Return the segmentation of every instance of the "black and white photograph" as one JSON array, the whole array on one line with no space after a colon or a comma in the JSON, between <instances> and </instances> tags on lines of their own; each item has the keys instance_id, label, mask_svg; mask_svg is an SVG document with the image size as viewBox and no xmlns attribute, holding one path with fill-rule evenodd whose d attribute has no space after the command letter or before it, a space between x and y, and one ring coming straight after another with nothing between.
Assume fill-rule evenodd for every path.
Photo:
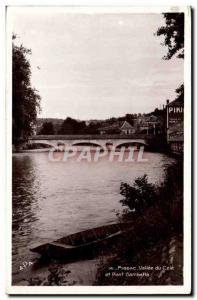
<instances>
[{"instance_id":1,"label":"black and white photograph","mask_svg":"<svg viewBox=\"0 0 197 300\"><path fill-rule=\"evenodd\" d=\"M10 279L7 289L9 294L158 294L189 294L191 290L191 188L190 184L191 126L190 64L191 46L191 7L154 8L114 7L8 6L6 14L7 34L7 127L10 167L8 174L8 183L10 187L8 228L10 232L8 275Z\"/></svg>"}]
</instances>

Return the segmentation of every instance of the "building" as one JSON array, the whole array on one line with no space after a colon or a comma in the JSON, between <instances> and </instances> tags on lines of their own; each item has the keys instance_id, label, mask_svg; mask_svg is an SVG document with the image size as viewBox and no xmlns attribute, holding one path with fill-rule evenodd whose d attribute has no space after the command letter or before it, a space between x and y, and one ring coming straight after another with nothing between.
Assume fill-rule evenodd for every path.
<instances>
[{"instance_id":1,"label":"building","mask_svg":"<svg viewBox=\"0 0 197 300\"><path fill-rule=\"evenodd\" d=\"M162 133L162 126L163 122L162 119L152 114L150 115L144 115L146 114L139 116L135 121L135 127L137 132L141 134L145 134L149 135L150 134L157 135Z\"/></svg>"},{"instance_id":2,"label":"building","mask_svg":"<svg viewBox=\"0 0 197 300\"><path fill-rule=\"evenodd\" d=\"M167 99L166 112L166 132L167 142L169 145L172 152L177 153L183 153L184 133L184 105L182 101L178 99L175 100L171 102L170 103Z\"/></svg>"},{"instance_id":3,"label":"building","mask_svg":"<svg viewBox=\"0 0 197 300\"><path fill-rule=\"evenodd\" d=\"M128 135L133 134L135 133L135 129L131 124L126 121L121 122L119 121L116 122L110 125L99 128L100 135L101 134L121 134Z\"/></svg>"},{"instance_id":4,"label":"building","mask_svg":"<svg viewBox=\"0 0 197 300\"><path fill-rule=\"evenodd\" d=\"M130 134L134 134L135 132L135 128L132 126L126 121L124 121L124 122L120 128L121 135L122 134L126 134L124 135Z\"/></svg>"}]
</instances>

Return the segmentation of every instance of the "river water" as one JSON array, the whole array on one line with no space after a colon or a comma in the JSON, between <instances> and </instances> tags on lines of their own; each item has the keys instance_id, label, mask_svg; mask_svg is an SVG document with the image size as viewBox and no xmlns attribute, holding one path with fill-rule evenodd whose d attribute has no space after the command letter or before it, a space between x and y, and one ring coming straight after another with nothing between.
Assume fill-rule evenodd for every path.
<instances>
[{"instance_id":1,"label":"river water","mask_svg":"<svg viewBox=\"0 0 197 300\"><path fill-rule=\"evenodd\" d=\"M101 225L112 223L117 221L116 212L123 210L119 201L122 197L120 194L120 185L121 181L131 183L137 177L147 174L150 182L157 183L163 180L165 168L174 160L163 154L146 152L146 157L147 161L134 162L116 161L110 162L107 156L96 163L84 160L79 162L74 157L65 162L61 161L53 162L49 160L47 153L21 153L13 154L13 201L12 246L13 252L12 257L13 275L13 279L19 274L21 264L25 261L30 261L33 256L29 249L32 245L56 239L69 234Z\"/></svg>"}]
</instances>

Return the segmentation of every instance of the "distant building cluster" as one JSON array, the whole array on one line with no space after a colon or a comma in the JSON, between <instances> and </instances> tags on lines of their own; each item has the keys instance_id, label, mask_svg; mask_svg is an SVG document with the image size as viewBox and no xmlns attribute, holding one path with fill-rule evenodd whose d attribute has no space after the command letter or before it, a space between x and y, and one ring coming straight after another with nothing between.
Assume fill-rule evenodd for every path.
<instances>
[{"instance_id":1,"label":"distant building cluster","mask_svg":"<svg viewBox=\"0 0 197 300\"><path fill-rule=\"evenodd\" d=\"M152 114L148 115L143 115L139 117L134 121L135 127L137 133L150 134L156 135L161 134L162 134L163 130L162 131L163 123L163 118L161 117L156 116Z\"/></svg>"},{"instance_id":2,"label":"distant building cluster","mask_svg":"<svg viewBox=\"0 0 197 300\"><path fill-rule=\"evenodd\" d=\"M69 118L65 120L61 119L38 119L35 134L59 134L62 124L64 125L64 132L60 134L93 134L108 135L112 134L121 135L125 135L140 134L160 137L158 140L162 141L166 145L168 145L171 151L175 153L183 153L184 129L183 123L184 119L184 112L183 101L177 99L171 102L167 101L166 106L161 110L157 109L153 112L148 114L128 114L124 117L116 118L112 118L105 120L94 120L82 121Z\"/></svg>"},{"instance_id":3,"label":"distant building cluster","mask_svg":"<svg viewBox=\"0 0 197 300\"><path fill-rule=\"evenodd\" d=\"M126 121L117 121L112 124L107 126L104 126L98 129L100 134L102 135L105 134L124 134L129 135L135 133L135 128L130 124Z\"/></svg>"},{"instance_id":4,"label":"distant building cluster","mask_svg":"<svg viewBox=\"0 0 197 300\"><path fill-rule=\"evenodd\" d=\"M116 121L112 124L108 126L100 127L99 130L100 134L122 134L126 135L137 134L145 134L149 135L150 134L157 135L162 133L163 119L159 117L152 115L145 115L145 114L134 118L133 121L133 125L132 125L127 121Z\"/></svg>"}]
</instances>

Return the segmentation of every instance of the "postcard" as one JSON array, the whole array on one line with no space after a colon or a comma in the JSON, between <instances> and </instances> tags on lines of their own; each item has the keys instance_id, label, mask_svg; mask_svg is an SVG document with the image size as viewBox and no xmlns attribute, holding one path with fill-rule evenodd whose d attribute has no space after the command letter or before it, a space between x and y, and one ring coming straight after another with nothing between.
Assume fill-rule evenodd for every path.
<instances>
[{"instance_id":1,"label":"postcard","mask_svg":"<svg viewBox=\"0 0 197 300\"><path fill-rule=\"evenodd\" d=\"M191 294L191 7L114 7L22 6L6 6L7 73L6 77L7 155L7 200L8 204L7 225L8 230L7 257L7 294L76 294L84 295Z\"/></svg>"}]
</instances>

